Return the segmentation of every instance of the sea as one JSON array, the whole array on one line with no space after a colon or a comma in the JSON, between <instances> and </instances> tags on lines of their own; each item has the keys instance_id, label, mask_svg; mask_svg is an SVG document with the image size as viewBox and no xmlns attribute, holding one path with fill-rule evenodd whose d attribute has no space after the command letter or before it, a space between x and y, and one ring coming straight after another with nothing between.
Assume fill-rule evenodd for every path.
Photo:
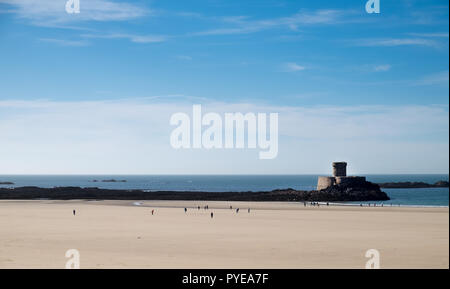
<instances>
[{"instance_id":1,"label":"sea","mask_svg":"<svg viewBox=\"0 0 450 289\"><path fill-rule=\"evenodd\" d=\"M95 187L109 189L139 189L149 191L207 191L211 192L230 191L265 191L290 188L301 190L312 190L316 187L318 175L0 175L0 182L13 182L13 185L0 185L0 187L12 187L31 186L46 187L46 188L67 186L88 187ZM440 207L449 205L449 188L434 188L400 189L382 188L392 200L375 203L396 206L427 206ZM393 175L366 175L367 180L375 183L396 182L419 182L434 183L441 180L449 181L449 174L397 174ZM118 182L104 182L102 181L115 179Z\"/></svg>"}]
</instances>

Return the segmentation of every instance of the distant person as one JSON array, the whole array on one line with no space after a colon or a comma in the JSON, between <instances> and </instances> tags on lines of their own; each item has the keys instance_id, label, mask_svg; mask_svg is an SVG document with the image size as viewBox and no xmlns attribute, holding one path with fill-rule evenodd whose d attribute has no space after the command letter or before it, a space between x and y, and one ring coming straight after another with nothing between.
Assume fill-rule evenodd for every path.
<instances>
[{"instance_id":1,"label":"distant person","mask_svg":"<svg viewBox=\"0 0 450 289\"><path fill-rule=\"evenodd\" d=\"M187 208L184 208L184 212L186 213L187 212Z\"/></svg>"},{"instance_id":2,"label":"distant person","mask_svg":"<svg viewBox=\"0 0 450 289\"><path fill-rule=\"evenodd\" d=\"M239 208L237 208L236 211L236 213L239 213Z\"/></svg>"},{"instance_id":3,"label":"distant person","mask_svg":"<svg viewBox=\"0 0 450 289\"><path fill-rule=\"evenodd\" d=\"M211 213L211 217L212 219L214 215L212 211Z\"/></svg>"},{"instance_id":4,"label":"distant person","mask_svg":"<svg viewBox=\"0 0 450 289\"><path fill-rule=\"evenodd\" d=\"M308 206L307 205L306 201L305 203L304 201L304 207Z\"/></svg>"},{"instance_id":5,"label":"distant person","mask_svg":"<svg viewBox=\"0 0 450 289\"><path fill-rule=\"evenodd\" d=\"M232 210L232 206L230 204L230 210Z\"/></svg>"},{"instance_id":6,"label":"distant person","mask_svg":"<svg viewBox=\"0 0 450 289\"><path fill-rule=\"evenodd\" d=\"M198 210L200 210L200 206L198 206Z\"/></svg>"},{"instance_id":7,"label":"distant person","mask_svg":"<svg viewBox=\"0 0 450 289\"><path fill-rule=\"evenodd\" d=\"M326 205L329 206L329 202L327 202Z\"/></svg>"},{"instance_id":8,"label":"distant person","mask_svg":"<svg viewBox=\"0 0 450 289\"><path fill-rule=\"evenodd\" d=\"M250 208L248 208L248 213L250 213Z\"/></svg>"},{"instance_id":9,"label":"distant person","mask_svg":"<svg viewBox=\"0 0 450 289\"><path fill-rule=\"evenodd\" d=\"M154 209L152 209L151 214L154 215Z\"/></svg>"},{"instance_id":10,"label":"distant person","mask_svg":"<svg viewBox=\"0 0 450 289\"><path fill-rule=\"evenodd\" d=\"M73 214L75 217L76 214L76 210L73 210Z\"/></svg>"}]
</instances>

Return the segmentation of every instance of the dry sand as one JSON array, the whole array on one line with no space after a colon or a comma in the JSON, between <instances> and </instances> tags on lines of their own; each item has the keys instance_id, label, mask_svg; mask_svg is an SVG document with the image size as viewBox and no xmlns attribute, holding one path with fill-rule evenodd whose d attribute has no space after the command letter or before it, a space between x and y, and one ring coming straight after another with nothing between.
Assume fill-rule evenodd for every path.
<instances>
[{"instance_id":1,"label":"dry sand","mask_svg":"<svg viewBox=\"0 0 450 289\"><path fill-rule=\"evenodd\" d=\"M81 268L364 268L366 261L365 252L369 249L377 249L381 255L381 268L449 268L449 208L373 208L321 206L304 208L303 204L283 203L144 201L137 207L133 201L0 201L0 268L64 268L66 261L65 252L69 249L77 249L80 253ZM209 204L210 210L192 208ZM241 208L239 213L229 209L230 205ZM214 218L210 219L210 211L214 211ZM76 217L71 214L74 208L77 213ZM188 213L184 213L183 207L188 207ZM251 213L246 212L248 207L252 208ZM151 209L155 209L155 215L151 215Z\"/></svg>"}]
</instances>

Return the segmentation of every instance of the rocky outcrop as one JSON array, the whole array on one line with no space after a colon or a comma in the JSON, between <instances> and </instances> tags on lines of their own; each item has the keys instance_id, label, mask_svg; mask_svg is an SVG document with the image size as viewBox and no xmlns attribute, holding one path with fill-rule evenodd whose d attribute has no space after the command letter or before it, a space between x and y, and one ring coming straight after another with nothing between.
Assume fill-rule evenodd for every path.
<instances>
[{"instance_id":1,"label":"rocky outcrop","mask_svg":"<svg viewBox=\"0 0 450 289\"><path fill-rule=\"evenodd\" d=\"M348 185L344 184L340 184L334 185L322 190L316 192L318 200L325 198L330 201L369 201L388 200L390 199L386 193L381 190L379 185L369 182L365 181L357 184Z\"/></svg>"},{"instance_id":2,"label":"rocky outcrop","mask_svg":"<svg viewBox=\"0 0 450 289\"><path fill-rule=\"evenodd\" d=\"M399 182L379 183L378 185L383 188L440 188L449 187L449 182L447 181L438 181L437 183L431 184L423 182Z\"/></svg>"},{"instance_id":3,"label":"rocky outcrop","mask_svg":"<svg viewBox=\"0 0 450 289\"><path fill-rule=\"evenodd\" d=\"M90 200L94 199L113 200L193 200L238 201L311 201L319 202L346 201L358 201L389 200L388 196L380 190L378 186L374 184L369 183L364 186L356 188L338 185L319 191L300 191L292 189L285 189L269 191L255 192L206 192L184 191L157 191L151 192L140 190L116 190L93 188L67 187L44 188L36 187L0 188L0 199L53 199L57 200L84 199Z\"/></svg>"},{"instance_id":4,"label":"rocky outcrop","mask_svg":"<svg viewBox=\"0 0 450 289\"><path fill-rule=\"evenodd\" d=\"M110 179L106 179L108 180L103 180L100 182L107 182L111 183L120 182L127 182L126 180L122 180ZM92 182L99 182L99 180L92 180Z\"/></svg>"}]
</instances>

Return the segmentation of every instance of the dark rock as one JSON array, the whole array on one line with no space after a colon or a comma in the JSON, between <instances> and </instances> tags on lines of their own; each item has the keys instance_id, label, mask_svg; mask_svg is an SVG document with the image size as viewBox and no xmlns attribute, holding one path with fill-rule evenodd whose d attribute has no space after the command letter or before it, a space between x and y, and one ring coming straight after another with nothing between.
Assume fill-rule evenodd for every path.
<instances>
[{"instance_id":1,"label":"dark rock","mask_svg":"<svg viewBox=\"0 0 450 289\"><path fill-rule=\"evenodd\" d=\"M106 180L102 180L102 182L126 182L126 180L121 180L110 179Z\"/></svg>"},{"instance_id":2,"label":"dark rock","mask_svg":"<svg viewBox=\"0 0 450 289\"><path fill-rule=\"evenodd\" d=\"M315 202L325 198L329 201L369 201L388 200L390 199L386 193L381 190L379 185L367 181L357 185L349 186L339 185L335 185L330 187L323 190L317 191L317 196Z\"/></svg>"},{"instance_id":3,"label":"dark rock","mask_svg":"<svg viewBox=\"0 0 450 289\"><path fill-rule=\"evenodd\" d=\"M380 187L385 188L426 188L445 187L449 187L449 182L445 181L438 181L437 183L431 184L423 182L394 182L382 183L378 184Z\"/></svg>"},{"instance_id":4,"label":"dark rock","mask_svg":"<svg viewBox=\"0 0 450 289\"><path fill-rule=\"evenodd\" d=\"M389 198L377 185L368 182L362 186L355 187L334 186L321 191L300 191L292 189L286 189L258 192L207 192L185 191L157 191L151 192L140 190L119 190L103 189L92 187L87 188L73 187L57 187L51 188L29 187L7 188L0 188L0 199L57 199L61 200L78 199L84 199L91 200L95 199L110 200L195 200L238 201L322 201L326 202L331 201L357 201L388 200Z\"/></svg>"},{"instance_id":5,"label":"dark rock","mask_svg":"<svg viewBox=\"0 0 450 289\"><path fill-rule=\"evenodd\" d=\"M439 181L433 184L435 188L436 187L446 187L448 188L449 186L449 182L447 181L440 180L442 181Z\"/></svg>"}]
</instances>

